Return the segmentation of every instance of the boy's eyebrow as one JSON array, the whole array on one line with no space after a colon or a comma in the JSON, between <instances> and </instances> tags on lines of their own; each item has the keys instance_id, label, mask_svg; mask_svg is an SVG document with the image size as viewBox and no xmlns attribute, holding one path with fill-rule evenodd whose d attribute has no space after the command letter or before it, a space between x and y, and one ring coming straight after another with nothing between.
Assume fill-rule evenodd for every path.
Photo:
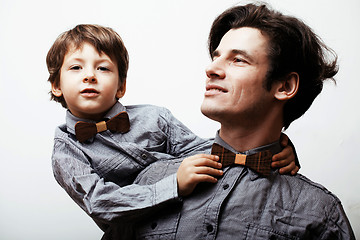
<instances>
[{"instance_id":1,"label":"boy's eyebrow","mask_svg":"<svg viewBox=\"0 0 360 240\"><path fill-rule=\"evenodd\" d=\"M102 58L100 59L99 59L95 62L100 63L105 62L113 64L115 63L113 61L106 58ZM82 63L86 61L84 58L79 57L75 57L68 60L73 61L77 61L82 62Z\"/></svg>"}]
</instances>

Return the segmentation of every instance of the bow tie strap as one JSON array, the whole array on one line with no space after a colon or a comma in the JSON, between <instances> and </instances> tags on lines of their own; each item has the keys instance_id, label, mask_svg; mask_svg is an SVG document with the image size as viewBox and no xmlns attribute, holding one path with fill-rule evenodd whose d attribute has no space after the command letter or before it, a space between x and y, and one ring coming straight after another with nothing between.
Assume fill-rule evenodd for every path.
<instances>
[{"instance_id":1,"label":"bow tie strap","mask_svg":"<svg viewBox=\"0 0 360 240\"><path fill-rule=\"evenodd\" d=\"M97 123L96 124L97 133L105 131L108 129L107 126L107 125L106 121L102 121Z\"/></svg>"},{"instance_id":2,"label":"bow tie strap","mask_svg":"<svg viewBox=\"0 0 360 240\"><path fill-rule=\"evenodd\" d=\"M75 130L76 138L80 141L78 142L83 142L95 136L97 133L109 130L113 132L119 132L124 133L130 130L130 123L128 115L125 111L123 111L107 121L102 121L95 124L96 123L91 123L87 122L79 121L75 124Z\"/></svg>"},{"instance_id":3,"label":"bow tie strap","mask_svg":"<svg viewBox=\"0 0 360 240\"><path fill-rule=\"evenodd\" d=\"M212 154L219 156L221 162L224 167L234 164L246 166L259 173L265 176L269 176L271 172L271 168L272 154L269 150L264 151L249 155L240 154L236 154L229 150L215 143L214 143L212 147Z\"/></svg>"}]
</instances>

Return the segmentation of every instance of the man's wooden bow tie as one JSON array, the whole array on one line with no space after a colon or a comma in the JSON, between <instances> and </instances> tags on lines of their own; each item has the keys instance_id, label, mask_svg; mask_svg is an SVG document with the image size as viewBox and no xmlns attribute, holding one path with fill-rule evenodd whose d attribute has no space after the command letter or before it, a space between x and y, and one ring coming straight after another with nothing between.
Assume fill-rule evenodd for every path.
<instances>
[{"instance_id":1,"label":"man's wooden bow tie","mask_svg":"<svg viewBox=\"0 0 360 240\"><path fill-rule=\"evenodd\" d=\"M249 155L240 154L236 154L229 150L215 143L214 143L212 147L212 155L216 155L219 156L221 162L223 167L228 166L232 164L237 164L241 165L246 166L264 176L269 176L271 172L271 166L272 158L273 154L268 150Z\"/></svg>"},{"instance_id":2,"label":"man's wooden bow tie","mask_svg":"<svg viewBox=\"0 0 360 240\"><path fill-rule=\"evenodd\" d=\"M83 142L89 139L97 134L97 133L109 130L113 132L119 132L123 133L129 131L130 127L130 124L128 114L124 111L123 111L107 121L102 121L95 124L95 123L84 122L82 121L78 121L75 126L75 130L76 138L80 141L78 142Z\"/></svg>"}]
</instances>

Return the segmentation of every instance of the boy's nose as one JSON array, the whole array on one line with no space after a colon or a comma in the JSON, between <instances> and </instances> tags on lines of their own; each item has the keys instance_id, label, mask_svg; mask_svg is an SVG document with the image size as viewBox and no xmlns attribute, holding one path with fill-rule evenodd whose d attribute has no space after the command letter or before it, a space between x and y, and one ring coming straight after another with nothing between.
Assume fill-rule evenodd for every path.
<instances>
[{"instance_id":1,"label":"boy's nose","mask_svg":"<svg viewBox=\"0 0 360 240\"><path fill-rule=\"evenodd\" d=\"M86 77L82 80L85 82L96 83L97 81L95 77Z\"/></svg>"},{"instance_id":2,"label":"boy's nose","mask_svg":"<svg viewBox=\"0 0 360 240\"><path fill-rule=\"evenodd\" d=\"M95 74L91 73L90 73L86 74L86 75L83 80L83 82L95 83L97 82L97 78L96 78Z\"/></svg>"}]
</instances>

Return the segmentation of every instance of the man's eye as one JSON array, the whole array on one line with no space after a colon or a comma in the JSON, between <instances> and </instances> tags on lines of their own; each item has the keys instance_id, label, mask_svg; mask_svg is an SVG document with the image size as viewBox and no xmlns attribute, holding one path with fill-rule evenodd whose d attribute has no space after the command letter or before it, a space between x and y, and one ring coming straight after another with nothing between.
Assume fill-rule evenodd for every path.
<instances>
[{"instance_id":1,"label":"man's eye","mask_svg":"<svg viewBox=\"0 0 360 240\"><path fill-rule=\"evenodd\" d=\"M235 57L233 60L233 63L236 65L243 66L248 64L248 62L242 58Z\"/></svg>"}]
</instances>

